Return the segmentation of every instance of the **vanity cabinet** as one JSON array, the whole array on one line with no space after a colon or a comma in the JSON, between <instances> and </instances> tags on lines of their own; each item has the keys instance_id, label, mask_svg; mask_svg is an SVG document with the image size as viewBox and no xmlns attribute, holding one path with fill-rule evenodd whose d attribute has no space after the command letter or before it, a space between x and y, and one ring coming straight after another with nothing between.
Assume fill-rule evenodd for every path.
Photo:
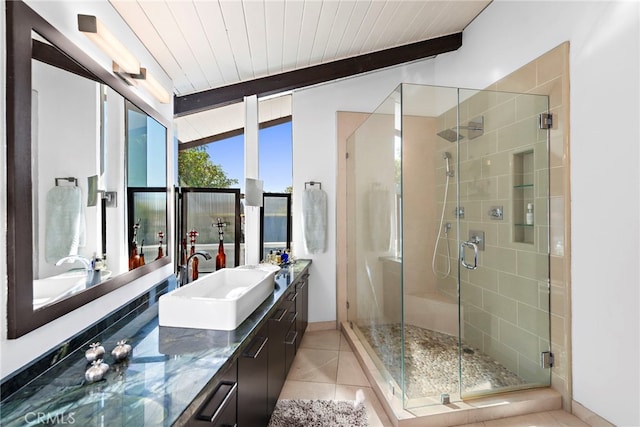
<instances>
[{"instance_id":1,"label":"vanity cabinet","mask_svg":"<svg viewBox=\"0 0 640 427\"><path fill-rule=\"evenodd\" d=\"M210 397L206 398L187 425L192 426L215 426L266 427L273 412L308 322L308 280L309 274L305 272L285 289L282 296L269 312L268 320L261 325L248 344L242 350L234 363L219 381Z\"/></svg>"},{"instance_id":2,"label":"vanity cabinet","mask_svg":"<svg viewBox=\"0 0 640 427\"><path fill-rule=\"evenodd\" d=\"M301 279L296 284L296 291L297 295L296 302L296 313L297 311L296 325L297 337L295 345L296 352L300 344L301 338L306 330L308 323L308 281L309 273L305 273Z\"/></svg>"},{"instance_id":3,"label":"vanity cabinet","mask_svg":"<svg viewBox=\"0 0 640 427\"><path fill-rule=\"evenodd\" d=\"M287 307L281 306L274 313L269 320L268 382L268 413L272 413L277 401L280 392L285 382L287 372L286 368L285 351L285 340L288 332L288 328L284 319L288 315Z\"/></svg>"},{"instance_id":4,"label":"vanity cabinet","mask_svg":"<svg viewBox=\"0 0 640 427\"><path fill-rule=\"evenodd\" d=\"M268 324L264 324L239 357L238 362L238 427L267 426L270 414L267 407L269 369L268 362Z\"/></svg>"}]
</instances>

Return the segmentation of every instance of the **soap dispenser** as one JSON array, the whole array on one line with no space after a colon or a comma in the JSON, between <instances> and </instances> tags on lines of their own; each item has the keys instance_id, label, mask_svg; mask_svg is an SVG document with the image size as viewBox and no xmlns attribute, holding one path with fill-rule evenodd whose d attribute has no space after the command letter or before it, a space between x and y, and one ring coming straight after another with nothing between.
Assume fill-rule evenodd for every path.
<instances>
[{"instance_id":1,"label":"soap dispenser","mask_svg":"<svg viewBox=\"0 0 640 427\"><path fill-rule=\"evenodd\" d=\"M527 225L533 225L534 221L533 203L528 203L527 206L527 208L525 220Z\"/></svg>"}]
</instances>

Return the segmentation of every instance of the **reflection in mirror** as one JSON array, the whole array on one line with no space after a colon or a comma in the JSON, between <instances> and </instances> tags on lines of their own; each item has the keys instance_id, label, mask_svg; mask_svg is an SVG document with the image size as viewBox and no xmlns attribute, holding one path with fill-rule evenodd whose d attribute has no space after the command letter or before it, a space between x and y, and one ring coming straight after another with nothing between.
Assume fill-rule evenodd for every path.
<instances>
[{"instance_id":1,"label":"reflection in mirror","mask_svg":"<svg viewBox=\"0 0 640 427\"><path fill-rule=\"evenodd\" d=\"M22 1L6 2L6 84L7 256L7 338L16 339L45 324L171 263L170 255L164 257L128 272L127 176L126 117L125 98L149 116L158 121L166 138L170 122L145 102L134 89L96 62ZM51 191L50 204L59 208L58 214L47 210L47 196ZM166 227L165 242L173 242ZM157 172L166 175L166 166Z\"/></svg>"},{"instance_id":2,"label":"reflection in mirror","mask_svg":"<svg viewBox=\"0 0 640 427\"><path fill-rule=\"evenodd\" d=\"M32 62L32 127L31 144L32 156L33 238L34 257L33 268L33 308L38 309L86 289L131 269L125 231L138 221L138 242L128 241L139 246L138 266L144 265L144 245L152 246L158 252L159 235L164 236L167 226L166 205L166 128L109 87L96 81L91 75L36 33L32 32L35 47ZM79 68L52 66L40 53L43 49L48 51L47 58L56 55ZM124 196L133 197L129 209L137 220L129 223L124 213ZM155 254L147 262L157 259ZM125 174L125 161L128 166Z\"/></svg>"},{"instance_id":3,"label":"reflection in mirror","mask_svg":"<svg viewBox=\"0 0 640 427\"><path fill-rule=\"evenodd\" d=\"M166 166L166 149L167 133L166 128L143 112L127 100L126 105L127 129L127 140L128 228L129 256L128 265L129 269L134 269L150 261L162 258L167 253L165 236L167 227Z\"/></svg>"},{"instance_id":4,"label":"reflection in mirror","mask_svg":"<svg viewBox=\"0 0 640 427\"><path fill-rule=\"evenodd\" d=\"M74 63L33 31L34 47L32 63L32 124L31 128L33 220L33 309L47 305L99 283L118 273L108 269L105 262L105 232L108 227L104 220L101 199L93 206L88 206L90 177L97 176L97 187L105 179L103 153L104 146L103 117L108 107L106 101L106 87L85 75L91 75L76 64L82 75L43 62L57 55L65 63ZM124 100L119 95L110 100L115 104ZM121 174L115 164L111 174Z\"/></svg>"}]
</instances>

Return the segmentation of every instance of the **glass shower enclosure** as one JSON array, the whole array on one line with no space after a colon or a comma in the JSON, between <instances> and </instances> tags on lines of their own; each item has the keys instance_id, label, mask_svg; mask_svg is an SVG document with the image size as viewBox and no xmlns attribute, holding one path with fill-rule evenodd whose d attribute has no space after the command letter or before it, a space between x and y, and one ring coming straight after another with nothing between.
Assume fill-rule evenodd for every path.
<instances>
[{"instance_id":1,"label":"glass shower enclosure","mask_svg":"<svg viewBox=\"0 0 640 427\"><path fill-rule=\"evenodd\" d=\"M550 350L549 277L549 192L548 131L545 118L549 108L547 96L419 85L401 84L347 140L347 251L348 321L383 377L385 391L402 401L402 408L410 409L494 393L549 385L551 374L547 363Z\"/></svg>"}]
</instances>

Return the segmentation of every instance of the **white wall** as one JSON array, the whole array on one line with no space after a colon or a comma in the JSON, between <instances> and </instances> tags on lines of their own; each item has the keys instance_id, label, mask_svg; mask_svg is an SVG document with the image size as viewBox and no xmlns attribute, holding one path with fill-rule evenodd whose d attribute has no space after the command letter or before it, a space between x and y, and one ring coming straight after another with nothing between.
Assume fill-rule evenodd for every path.
<instances>
[{"instance_id":1,"label":"white wall","mask_svg":"<svg viewBox=\"0 0 640 427\"><path fill-rule=\"evenodd\" d=\"M303 181L318 180L329 194L329 248L326 253L309 257L313 259L310 293L310 321L335 320L336 243L335 232L336 154L336 111L371 111L401 82L476 88L486 87L565 41L570 41L571 112L572 284L573 398L584 406L617 425L640 425L640 366L637 359L640 353L639 232L639 155L640 2L549 2L496 0L465 30L462 49L437 58L295 92L293 103L294 177L294 212L300 212ZM309 256L302 252L299 215L294 220L294 245L297 256Z\"/></svg>"},{"instance_id":2,"label":"white wall","mask_svg":"<svg viewBox=\"0 0 640 427\"><path fill-rule=\"evenodd\" d=\"M0 328L0 379L23 366L84 328L147 290L155 284L172 274L173 268L169 265L82 307L18 339L7 340L7 287L6 244L6 191L1 191L0 196L0 222L2 229L0 233ZM26 1L31 7L106 68L111 69L111 61L77 30L77 13L96 15L119 37L166 88L171 87L169 79L107 1L101 0L89 2ZM0 136L3 148L0 153L0 188L6 188L6 120L5 116L6 100L5 86L6 82L6 45L5 3L1 2L0 42L2 55L2 64L0 68L0 88L2 131ZM159 103L148 94L139 94L166 118L172 120L172 104L164 105ZM169 129L170 136L173 130Z\"/></svg>"}]
</instances>

